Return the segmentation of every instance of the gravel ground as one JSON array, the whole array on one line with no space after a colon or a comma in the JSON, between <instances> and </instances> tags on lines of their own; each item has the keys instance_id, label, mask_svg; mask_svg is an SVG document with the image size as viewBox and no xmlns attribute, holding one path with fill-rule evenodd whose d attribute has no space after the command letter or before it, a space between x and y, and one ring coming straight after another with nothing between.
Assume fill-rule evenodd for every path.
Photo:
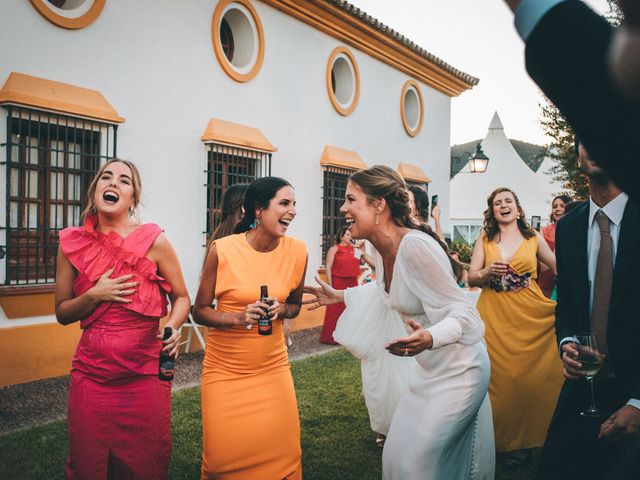
<instances>
[{"instance_id":1,"label":"gravel ground","mask_svg":"<svg viewBox=\"0 0 640 480\"><path fill-rule=\"evenodd\" d=\"M65 418L68 389L69 376L64 376L44 380L0 388L0 435ZM289 357L292 361L333 350L340 347L320 344L318 340L321 326L292 333L293 344L289 350ZM180 355L176 363L176 373L172 386L173 390L199 385L200 379L203 351L194 353Z\"/></svg>"}]
</instances>

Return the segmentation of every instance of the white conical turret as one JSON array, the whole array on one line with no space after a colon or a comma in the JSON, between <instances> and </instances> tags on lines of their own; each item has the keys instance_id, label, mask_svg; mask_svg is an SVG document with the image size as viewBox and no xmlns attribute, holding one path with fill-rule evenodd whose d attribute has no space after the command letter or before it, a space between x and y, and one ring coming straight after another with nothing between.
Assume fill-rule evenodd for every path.
<instances>
[{"instance_id":1,"label":"white conical turret","mask_svg":"<svg viewBox=\"0 0 640 480\"><path fill-rule=\"evenodd\" d=\"M489 126L489 131L496 130L504 130L504 128L501 121L497 111L494 114Z\"/></svg>"},{"instance_id":2,"label":"white conical turret","mask_svg":"<svg viewBox=\"0 0 640 480\"><path fill-rule=\"evenodd\" d=\"M562 190L562 186L554 182L551 176L533 172L516 151L511 142L506 136L503 125L497 112L495 112L490 122L487 134L481 142L482 149L489 159L486 172L470 174L467 166L450 181L450 212L451 224L482 224L483 212L487 207L486 199L492 191L499 187L507 187L517 194L528 220L534 215L539 215L543 220L543 224L547 223L550 211L550 204L553 194ZM541 166L548 170L550 163Z\"/></svg>"}]
</instances>

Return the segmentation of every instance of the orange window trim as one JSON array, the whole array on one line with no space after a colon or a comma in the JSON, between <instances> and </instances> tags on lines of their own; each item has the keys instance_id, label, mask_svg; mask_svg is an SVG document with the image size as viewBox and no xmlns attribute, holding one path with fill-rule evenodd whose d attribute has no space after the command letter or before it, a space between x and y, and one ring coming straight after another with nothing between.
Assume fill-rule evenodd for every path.
<instances>
[{"instance_id":1,"label":"orange window trim","mask_svg":"<svg viewBox=\"0 0 640 480\"><path fill-rule=\"evenodd\" d=\"M264 36L262 24L256 10L248 0L221 0L216 7L212 19L212 42L215 55L218 62L224 71L229 77L238 82L247 82L254 78L260 71L264 57ZM222 20L222 14L226 7L232 3L240 4L246 8L253 19L258 37L258 52L255 65L249 72L243 74L236 71L227 58L222 48L222 44L220 36L220 24Z\"/></svg>"},{"instance_id":2,"label":"orange window trim","mask_svg":"<svg viewBox=\"0 0 640 480\"><path fill-rule=\"evenodd\" d=\"M420 183L431 183L431 180L423 171L418 165L408 163L400 162L397 168L398 173L402 176L404 180L409 181Z\"/></svg>"},{"instance_id":3,"label":"orange window trim","mask_svg":"<svg viewBox=\"0 0 640 480\"><path fill-rule=\"evenodd\" d=\"M330 55L327 63L326 76L326 84L329 98L334 108L340 115L347 116L351 114L355 109L359 100L360 86L360 78L359 69L354 56L347 48L341 46L335 48ZM353 70L355 87L353 98L350 104L345 108L337 99L332 87L331 75L333 66L337 58L341 54L345 55L348 58Z\"/></svg>"},{"instance_id":4,"label":"orange window trim","mask_svg":"<svg viewBox=\"0 0 640 480\"><path fill-rule=\"evenodd\" d=\"M13 104L39 108L45 110L91 118L113 123L121 123L126 120L120 116L106 99L99 91L85 88L65 83L41 78L15 72L11 72L0 92L0 104Z\"/></svg>"},{"instance_id":5,"label":"orange window trim","mask_svg":"<svg viewBox=\"0 0 640 480\"><path fill-rule=\"evenodd\" d=\"M67 29L80 29L86 27L95 21L102 11L105 4L105 0L95 0L92 6L81 16L73 18L62 16L54 12L48 5L47 0L30 0L35 9L46 19L57 26Z\"/></svg>"},{"instance_id":6,"label":"orange window trim","mask_svg":"<svg viewBox=\"0 0 640 480\"><path fill-rule=\"evenodd\" d=\"M320 162L321 166L331 166L343 168L355 171L365 169L367 168L367 166L360 156L354 151L345 149L338 147L326 145L323 150Z\"/></svg>"},{"instance_id":7,"label":"orange window trim","mask_svg":"<svg viewBox=\"0 0 640 480\"><path fill-rule=\"evenodd\" d=\"M414 137L418 135L422 129L424 117L424 103L422 94L419 83L415 80L412 79L405 82L402 89L400 97L400 107L402 123L406 132L409 136ZM405 95L412 86L417 95L420 109L418 125L414 128L411 127L406 116L405 105Z\"/></svg>"},{"instance_id":8,"label":"orange window trim","mask_svg":"<svg viewBox=\"0 0 640 480\"><path fill-rule=\"evenodd\" d=\"M270 153L277 151L277 149L264 135L259 129L252 127L217 119L211 119L201 137L201 140L205 143L213 143L243 148Z\"/></svg>"}]
</instances>

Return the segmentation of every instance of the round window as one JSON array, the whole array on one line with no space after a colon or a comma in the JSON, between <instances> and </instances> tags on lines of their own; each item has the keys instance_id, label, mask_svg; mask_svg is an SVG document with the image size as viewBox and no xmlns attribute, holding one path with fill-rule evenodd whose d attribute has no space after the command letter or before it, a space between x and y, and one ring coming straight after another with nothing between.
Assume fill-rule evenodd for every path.
<instances>
[{"instance_id":1,"label":"round window","mask_svg":"<svg viewBox=\"0 0 640 480\"><path fill-rule=\"evenodd\" d=\"M30 0L37 11L52 23L63 28L70 29L78 29L83 28L94 22L104 8L105 0Z\"/></svg>"},{"instance_id":2,"label":"round window","mask_svg":"<svg viewBox=\"0 0 640 480\"><path fill-rule=\"evenodd\" d=\"M408 80L403 86L401 95L400 104L401 115L403 126L408 135L413 137L419 134L423 124L423 99L420 87L417 81L413 80Z\"/></svg>"},{"instance_id":3,"label":"round window","mask_svg":"<svg viewBox=\"0 0 640 480\"><path fill-rule=\"evenodd\" d=\"M352 113L356 106L359 98L359 72L355 58L350 51L343 47L337 47L331 54L327 66L327 72L326 76L328 93L330 100L336 111L342 115L346 116Z\"/></svg>"},{"instance_id":4,"label":"round window","mask_svg":"<svg viewBox=\"0 0 640 480\"><path fill-rule=\"evenodd\" d=\"M233 79L240 82L248 81L256 76L262 64L264 52L263 30L257 13L248 0L221 0L215 8L212 23L212 40L216 57L224 71Z\"/></svg>"}]
</instances>

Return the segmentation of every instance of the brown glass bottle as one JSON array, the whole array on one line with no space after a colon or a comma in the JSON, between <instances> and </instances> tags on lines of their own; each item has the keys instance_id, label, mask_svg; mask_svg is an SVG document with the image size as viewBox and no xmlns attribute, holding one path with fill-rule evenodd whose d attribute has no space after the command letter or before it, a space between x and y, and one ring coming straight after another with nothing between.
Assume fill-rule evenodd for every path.
<instances>
[{"instance_id":1,"label":"brown glass bottle","mask_svg":"<svg viewBox=\"0 0 640 480\"><path fill-rule=\"evenodd\" d=\"M270 316L268 312L264 312L264 313L258 320L258 333L261 335L272 335L272 321ZM260 301L265 303L272 304L268 299L268 286L264 285L260 287Z\"/></svg>"},{"instance_id":2,"label":"brown glass bottle","mask_svg":"<svg viewBox=\"0 0 640 480\"><path fill-rule=\"evenodd\" d=\"M169 381L173 380L174 376L174 358L167 353L166 353L161 349L160 353L159 362L159 379L165 381ZM165 327L163 333L163 340L166 340L170 338L172 334L172 327Z\"/></svg>"}]
</instances>

